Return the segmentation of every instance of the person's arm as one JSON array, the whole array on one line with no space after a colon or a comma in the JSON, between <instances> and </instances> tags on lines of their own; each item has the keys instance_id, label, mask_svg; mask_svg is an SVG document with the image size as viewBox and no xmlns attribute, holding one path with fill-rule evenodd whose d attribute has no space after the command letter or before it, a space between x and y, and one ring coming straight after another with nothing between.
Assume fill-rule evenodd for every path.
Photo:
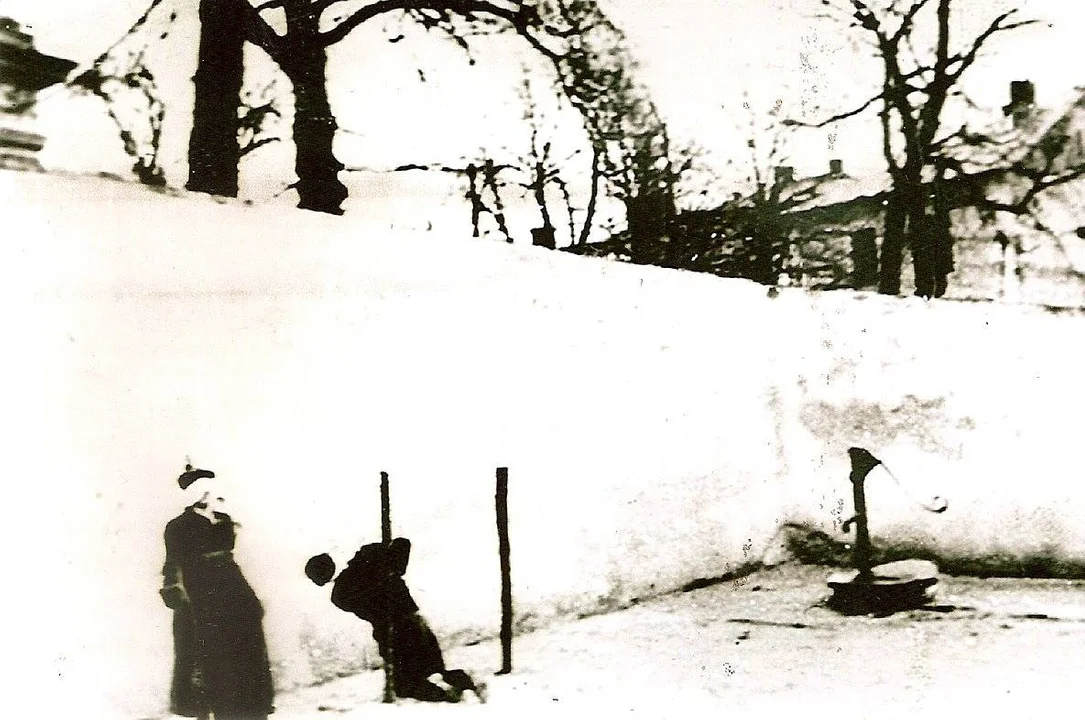
<instances>
[{"instance_id":1,"label":"person's arm","mask_svg":"<svg viewBox=\"0 0 1085 720\"><path fill-rule=\"evenodd\" d=\"M177 540L174 526L167 525L164 537L166 548L166 560L163 567L163 585L159 592L167 607L174 610L184 607L190 601L184 586L183 570L177 559Z\"/></svg>"},{"instance_id":2,"label":"person's arm","mask_svg":"<svg viewBox=\"0 0 1085 720\"><path fill-rule=\"evenodd\" d=\"M411 544L409 540L405 538L400 537L392 540L388 548L388 566L390 574L402 577L405 573L410 558Z\"/></svg>"}]
</instances>

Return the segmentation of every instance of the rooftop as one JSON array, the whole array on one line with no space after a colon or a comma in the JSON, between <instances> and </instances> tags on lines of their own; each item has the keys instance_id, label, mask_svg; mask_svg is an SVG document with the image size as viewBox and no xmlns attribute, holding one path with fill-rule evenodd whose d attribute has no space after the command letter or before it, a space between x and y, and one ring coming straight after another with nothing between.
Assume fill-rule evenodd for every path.
<instances>
[{"instance_id":1,"label":"rooftop","mask_svg":"<svg viewBox=\"0 0 1085 720\"><path fill-rule=\"evenodd\" d=\"M75 62L65 59L43 54L34 49L32 36L22 30L21 25L9 18L0 18L0 84L10 85L20 89L37 91L61 81L77 66Z\"/></svg>"}]
</instances>

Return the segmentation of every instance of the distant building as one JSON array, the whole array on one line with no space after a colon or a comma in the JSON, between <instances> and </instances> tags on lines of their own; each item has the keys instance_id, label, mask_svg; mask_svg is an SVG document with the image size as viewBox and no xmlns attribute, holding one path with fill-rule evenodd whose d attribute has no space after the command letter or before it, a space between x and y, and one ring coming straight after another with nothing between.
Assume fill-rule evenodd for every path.
<instances>
[{"instance_id":1,"label":"distant building","mask_svg":"<svg viewBox=\"0 0 1085 720\"><path fill-rule=\"evenodd\" d=\"M954 208L951 214L955 264L946 297L963 300L992 300L1085 308L1085 88L1079 88L1068 101L1053 109L1037 107L1033 82L1014 80L1002 122L946 147L947 155L957 161L963 174L946 182ZM791 167L778 167L773 174L773 192L780 201L780 225L791 247L786 281L813 289L874 289L877 284L877 258L884 226L884 212L893 181L888 173L849 175L840 160L831 160L825 174L797 179ZM688 236L682 248L660 246L661 264L732 276L743 237L735 237L729 217L735 207L754 205L751 197L737 197L720 208L681 213L677 235ZM1027 215L978 209L993 200L1011 206L1024 200L1037 179L1073 172L1080 168L1082 176L1037 194ZM567 249L577 254L626 257L629 244L618 238L609 242ZM912 284L911 258L906 258L901 278L906 288ZM685 258L687 247L695 247L698 255Z\"/></svg>"},{"instance_id":2,"label":"distant building","mask_svg":"<svg viewBox=\"0 0 1085 720\"><path fill-rule=\"evenodd\" d=\"M1085 199L1085 88L1078 88L1070 99L1053 109L1036 105L1034 83L1022 80L1010 82L1010 101L1003 109L1005 119L978 133L966 134L947 146L946 155L957 162L962 175L948 181L948 192L956 209L951 212L955 265L946 297L970 300L996 300L1085 308ZM856 242L869 244L870 235L882 236L885 201L893 183L888 173L856 177L847 176L835 162L827 174L793 182L791 193L809 198L791 209L789 220L800 284L815 287L874 288L877 279L855 267L855 259L869 250ZM1021 203L1038 180L1073 172L1078 168L1084 175L1037 194L1028 214L980 210L994 201L1010 206ZM911 264L906 262L902 275L906 287L911 281Z\"/></svg>"},{"instance_id":3,"label":"distant building","mask_svg":"<svg viewBox=\"0 0 1085 720\"><path fill-rule=\"evenodd\" d=\"M75 66L74 62L40 53L34 48L33 37L24 31L18 23L8 18L0 18L0 168L24 170L40 170L37 155L46 139L35 131L34 112L38 91L62 81Z\"/></svg>"}]
</instances>

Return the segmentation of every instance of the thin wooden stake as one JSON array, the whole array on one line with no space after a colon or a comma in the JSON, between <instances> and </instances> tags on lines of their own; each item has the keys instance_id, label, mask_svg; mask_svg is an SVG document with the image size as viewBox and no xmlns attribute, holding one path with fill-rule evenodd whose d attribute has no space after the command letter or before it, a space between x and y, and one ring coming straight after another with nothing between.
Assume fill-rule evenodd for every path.
<instances>
[{"instance_id":1,"label":"thin wooden stake","mask_svg":"<svg viewBox=\"0 0 1085 720\"><path fill-rule=\"evenodd\" d=\"M385 629L387 641L387 652L383 662L384 677L383 703L395 703L395 675L392 649L394 646L393 627L390 617ZM381 498L381 532L382 544L386 551L391 541L391 530L389 476L387 472L381 472L380 494Z\"/></svg>"},{"instance_id":2,"label":"thin wooden stake","mask_svg":"<svg viewBox=\"0 0 1085 720\"><path fill-rule=\"evenodd\" d=\"M508 468L501 467L496 469L496 516L498 536L501 579L501 618L500 637L502 649L502 665L499 674L506 674L512 672L512 617L513 613L511 586L510 551L508 524L507 496L508 492Z\"/></svg>"}]
</instances>

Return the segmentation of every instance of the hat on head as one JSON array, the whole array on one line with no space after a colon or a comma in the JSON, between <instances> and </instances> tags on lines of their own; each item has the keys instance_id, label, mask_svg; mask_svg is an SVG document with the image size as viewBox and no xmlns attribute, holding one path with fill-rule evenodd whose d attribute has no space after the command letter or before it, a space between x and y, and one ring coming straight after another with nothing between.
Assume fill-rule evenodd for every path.
<instances>
[{"instance_id":1,"label":"hat on head","mask_svg":"<svg viewBox=\"0 0 1085 720\"><path fill-rule=\"evenodd\" d=\"M190 464L186 464L185 471L178 478L178 483L181 489L185 490L196 481L203 478L214 478L215 474L213 471L195 468Z\"/></svg>"},{"instance_id":2,"label":"hat on head","mask_svg":"<svg viewBox=\"0 0 1085 720\"><path fill-rule=\"evenodd\" d=\"M318 586L323 586L334 577L336 567L333 559L327 553L323 553L312 557L307 561L305 568L305 573L308 578Z\"/></svg>"}]
</instances>

